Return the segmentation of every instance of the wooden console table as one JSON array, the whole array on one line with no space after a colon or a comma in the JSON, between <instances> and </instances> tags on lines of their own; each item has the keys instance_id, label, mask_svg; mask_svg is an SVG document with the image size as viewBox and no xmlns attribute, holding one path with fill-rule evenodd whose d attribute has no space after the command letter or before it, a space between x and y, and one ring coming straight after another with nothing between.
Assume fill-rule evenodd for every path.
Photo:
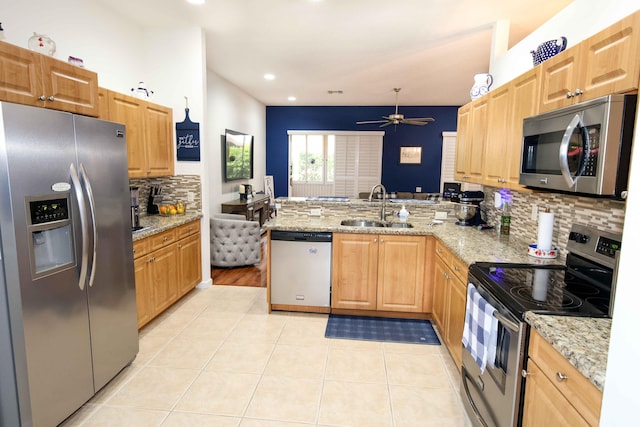
<instances>
[{"instance_id":1,"label":"wooden console table","mask_svg":"<svg viewBox=\"0 0 640 427\"><path fill-rule=\"evenodd\" d=\"M255 194L251 200L244 200L238 199L221 204L221 213L227 213L244 215L247 220L255 220L259 221L261 227L267 220L269 215L269 205L270 199L268 195L264 194Z\"/></svg>"}]
</instances>

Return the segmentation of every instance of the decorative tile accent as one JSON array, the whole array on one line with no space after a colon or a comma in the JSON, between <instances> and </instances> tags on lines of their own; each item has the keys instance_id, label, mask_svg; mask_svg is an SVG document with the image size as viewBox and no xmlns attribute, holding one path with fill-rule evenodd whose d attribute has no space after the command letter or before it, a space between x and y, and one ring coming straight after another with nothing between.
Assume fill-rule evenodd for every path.
<instances>
[{"instance_id":1,"label":"decorative tile accent","mask_svg":"<svg viewBox=\"0 0 640 427\"><path fill-rule=\"evenodd\" d=\"M130 186L136 186L140 188L140 215L146 215L147 211L147 203L151 186L156 185L160 185L163 190L163 200L172 203L174 203L179 200L186 204L188 212L197 213L202 213L201 177L197 175L177 175L175 176L168 176L164 177L140 179L136 178L129 180ZM194 192L194 202L188 202L188 192Z\"/></svg>"}]
</instances>

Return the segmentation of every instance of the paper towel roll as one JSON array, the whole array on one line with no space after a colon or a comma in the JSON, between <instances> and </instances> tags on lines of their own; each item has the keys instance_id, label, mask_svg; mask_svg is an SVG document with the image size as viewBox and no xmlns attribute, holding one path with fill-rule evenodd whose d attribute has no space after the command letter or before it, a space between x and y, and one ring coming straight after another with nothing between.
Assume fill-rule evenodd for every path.
<instances>
[{"instance_id":1,"label":"paper towel roll","mask_svg":"<svg viewBox=\"0 0 640 427\"><path fill-rule=\"evenodd\" d=\"M547 250L551 249L552 245L552 241L554 220L554 214L547 212L542 212L539 214L538 223L537 248L541 250Z\"/></svg>"}]
</instances>

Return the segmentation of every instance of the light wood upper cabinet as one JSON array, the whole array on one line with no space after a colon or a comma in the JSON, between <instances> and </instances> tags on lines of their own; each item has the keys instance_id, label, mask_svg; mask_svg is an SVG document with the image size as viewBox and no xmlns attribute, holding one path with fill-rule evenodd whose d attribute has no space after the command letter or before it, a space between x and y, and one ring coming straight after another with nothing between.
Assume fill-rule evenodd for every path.
<instances>
[{"instance_id":1,"label":"light wood upper cabinet","mask_svg":"<svg viewBox=\"0 0 640 427\"><path fill-rule=\"evenodd\" d=\"M332 308L406 312L422 312L424 297L424 277L426 253L426 236L411 236L334 233L332 245L333 254L332 275Z\"/></svg>"},{"instance_id":2,"label":"light wood upper cabinet","mask_svg":"<svg viewBox=\"0 0 640 427\"><path fill-rule=\"evenodd\" d=\"M511 113L510 117L511 125L507 146L508 170L506 174L506 183L508 188L520 190L524 188L519 185L519 177L522 152L523 128L523 121L525 118L537 115L539 111L540 76L541 70L539 66L514 79L510 84L511 88Z\"/></svg>"},{"instance_id":3,"label":"light wood upper cabinet","mask_svg":"<svg viewBox=\"0 0 640 427\"><path fill-rule=\"evenodd\" d=\"M109 99L108 90L99 86L98 91L98 118L104 120L109 120Z\"/></svg>"},{"instance_id":4,"label":"light wood upper cabinet","mask_svg":"<svg viewBox=\"0 0 640 427\"><path fill-rule=\"evenodd\" d=\"M98 77L96 73L41 54L0 41L0 100L23 104L60 110L94 117L98 116Z\"/></svg>"},{"instance_id":5,"label":"light wood upper cabinet","mask_svg":"<svg viewBox=\"0 0 640 427\"><path fill-rule=\"evenodd\" d=\"M488 106L488 97L484 96L460 108L458 112L458 126L455 176L456 180L482 184L484 154L486 139L486 129Z\"/></svg>"},{"instance_id":6,"label":"light wood upper cabinet","mask_svg":"<svg viewBox=\"0 0 640 427\"><path fill-rule=\"evenodd\" d=\"M640 73L640 58L637 53L640 49L640 12L636 12L560 54L542 63L542 88L540 102L540 113L613 93L625 93L637 90Z\"/></svg>"},{"instance_id":7,"label":"light wood upper cabinet","mask_svg":"<svg viewBox=\"0 0 640 427\"><path fill-rule=\"evenodd\" d=\"M109 120L125 124L126 128L128 163L128 173L130 178L144 178L173 175L174 171L172 113L171 109L134 97L111 91L108 91L108 100Z\"/></svg>"}]
</instances>

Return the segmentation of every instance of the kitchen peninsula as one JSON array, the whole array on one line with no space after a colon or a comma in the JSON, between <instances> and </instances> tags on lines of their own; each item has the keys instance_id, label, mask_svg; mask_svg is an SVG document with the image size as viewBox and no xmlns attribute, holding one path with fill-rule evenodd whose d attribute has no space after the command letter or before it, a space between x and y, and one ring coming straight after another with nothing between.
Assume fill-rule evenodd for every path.
<instances>
[{"instance_id":1,"label":"kitchen peninsula","mask_svg":"<svg viewBox=\"0 0 640 427\"><path fill-rule=\"evenodd\" d=\"M380 236L422 236L436 240L431 253L427 251L424 262L431 274L425 275L424 292L429 295L428 301L435 299L434 286L436 271L428 266L436 262L436 249L439 245L467 266L476 262L506 262L513 263L560 264L559 260L543 260L527 256L528 243L513 236L501 236L497 229L481 230L456 225L453 214L455 204L445 201L426 202L419 200L407 200L401 201L411 213L408 220L412 228L380 227L360 227L339 225L343 219L358 219L379 220L381 202L370 202L362 200L332 201L277 199L278 215L266 224L267 230L282 230L308 232L330 232L341 235L372 234ZM611 319L590 319L566 316L546 316L527 313L526 321L600 391L603 391L608 347L608 336ZM423 314L434 320L442 338L442 326L433 315L436 307L435 303L424 307ZM434 220L436 212L447 212L448 217L440 223ZM396 203L389 203L390 210L398 210L403 205ZM333 269L340 263L340 259L332 259ZM269 301L271 284L269 276L267 297ZM590 346L584 346L584 342L589 342ZM452 344L457 347L459 340ZM399 222L396 217L392 222ZM576 347L581 350L576 354Z\"/></svg>"}]
</instances>

